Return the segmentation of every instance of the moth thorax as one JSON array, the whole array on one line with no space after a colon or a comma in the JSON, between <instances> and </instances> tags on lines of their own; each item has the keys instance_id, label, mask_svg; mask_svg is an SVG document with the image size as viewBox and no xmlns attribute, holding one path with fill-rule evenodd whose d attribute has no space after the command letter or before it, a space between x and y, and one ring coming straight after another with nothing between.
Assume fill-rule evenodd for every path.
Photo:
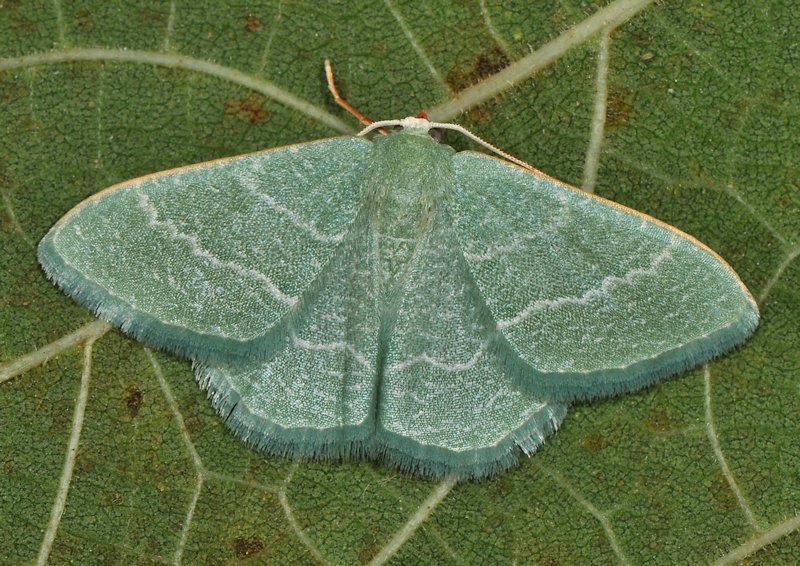
<instances>
[{"instance_id":1,"label":"moth thorax","mask_svg":"<svg viewBox=\"0 0 800 566\"><path fill-rule=\"evenodd\" d=\"M425 238L433 219L447 197L452 191L452 148L435 142L430 138L401 132L375 140L374 157L368 175L371 220L377 243L379 267L386 290L393 288L413 257L416 249Z\"/></svg>"}]
</instances>

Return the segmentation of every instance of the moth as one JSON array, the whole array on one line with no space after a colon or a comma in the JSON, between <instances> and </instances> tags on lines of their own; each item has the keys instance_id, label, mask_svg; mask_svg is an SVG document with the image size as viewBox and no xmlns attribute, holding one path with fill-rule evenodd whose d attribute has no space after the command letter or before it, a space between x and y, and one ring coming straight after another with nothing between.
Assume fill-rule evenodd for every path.
<instances>
[{"instance_id":1,"label":"moth","mask_svg":"<svg viewBox=\"0 0 800 566\"><path fill-rule=\"evenodd\" d=\"M455 127L414 117L372 124L359 135L318 140L165 171L117 184L81 202L54 225L38 246L38 258L48 277L71 297L134 338L193 360L197 380L234 434L259 450L274 454L331 458L367 457L425 475L481 479L515 464L519 450L530 454L560 425L570 403L632 391L712 358L743 342L758 324L758 305L729 264L701 242L651 217L574 188L529 167L473 151L458 151L431 138L431 129ZM365 135L376 128L396 127L391 134L368 139Z\"/></svg>"}]
</instances>

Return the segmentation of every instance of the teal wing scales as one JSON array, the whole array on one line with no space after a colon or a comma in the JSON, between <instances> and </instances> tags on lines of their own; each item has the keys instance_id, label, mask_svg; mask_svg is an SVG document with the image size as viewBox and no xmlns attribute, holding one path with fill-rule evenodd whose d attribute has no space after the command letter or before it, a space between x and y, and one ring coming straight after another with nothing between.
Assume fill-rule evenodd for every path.
<instances>
[{"instance_id":1,"label":"teal wing scales","mask_svg":"<svg viewBox=\"0 0 800 566\"><path fill-rule=\"evenodd\" d=\"M288 324L286 336L277 352L268 360L243 367L200 366L195 369L200 386L207 390L215 407L238 437L263 451L275 454L308 457L346 457L364 454L374 428L374 398L379 321L375 271L374 248L368 235L368 222L362 216L313 286L303 297L294 317Z\"/></svg>"},{"instance_id":2,"label":"teal wing scales","mask_svg":"<svg viewBox=\"0 0 800 566\"><path fill-rule=\"evenodd\" d=\"M279 324L337 249L356 217L362 198L362 175L371 151L371 143L359 138L330 138L191 166L128 181L95 195L74 208L52 228L39 245L39 260L49 277L71 296L123 330L147 342L205 362L227 364L270 355L276 333L283 332Z\"/></svg>"},{"instance_id":3,"label":"teal wing scales","mask_svg":"<svg viewBox=\"0 0 800 566\"><path fill-rule=\"evenodd\" d=\"M456 194L452 200L454 222L467 264L505 344L507 369L522 388L556 400L586 399L629 391L713 357L746 340L758 323L758 310L754 300L733 270L716 254L696 240L652 218L565 185L553 179L480 154L465 152L455 155Z\"/></svg>"},{"instance_id":4,"label":"teal wing scales","mask_svg":"<svg viewBox=\"0 0 800 566\"><path fill-rule=\"evenodd\" d=\"M427 475L478 478L498 473L516 463L519 450L532 453L558 425L566 414L566 405L546 402L514 387L495 350L491 319L471 278L447 219L443 217L434 223L407 270L402 283L402 295L392 309L397 316L386 329L387 340L379 393L377 438L386 458L400 467Z\"/></svg>"}]
</instances>

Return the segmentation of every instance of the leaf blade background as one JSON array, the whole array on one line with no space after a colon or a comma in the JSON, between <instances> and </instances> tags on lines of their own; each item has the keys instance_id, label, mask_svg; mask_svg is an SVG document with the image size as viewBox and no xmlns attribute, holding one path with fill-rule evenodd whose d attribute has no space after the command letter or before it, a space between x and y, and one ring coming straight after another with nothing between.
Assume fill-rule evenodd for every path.
<instances>
[{"instance_id":1,"label":"leaf blade background","mask_svg":"<svg viewBox=\"0 0 800 566\"><path fill-rule=\"evenodd\" d=\"M764 321L754 338L734 354L640 393L575 408L542 450L510 472L488 482L459 485L449 491L396 555L397 563L507 561L546 563L605 562L710 563L755 537L792 521L800 482L797 445L798 371L797 337L800 186L797 134L800 47L791 40L790 7L770 6L760 11L689 1L651 5L610 35L607 111L596 192L672 223L708 243L733 265L760 301ZM34 246L51 224L81 199L117 181L178 165L341 133L259 91L199 69L153 63L160 54L210 63L271 84L348 123L327 95L320 62L332 57L341 88L353 104L375 118L404 116L445 102L587 18L599 8L593 2L543 3L411 4L364 2L356 5L155 3L71 5L19 2L0 10L0 61L57 52L64 60L50 64L8 63L0 74L0 179L3 270L0 279L0 364L11 364L92 320L47 282L36 264ZM365 562L380 553L438 485L369 464L299 464L255 454L230 437L194 382L187 363L157 354L112 331L93 344L89 398L74 475L51 555L53 563L291 561ZM0 536L12 562L29 561L38 554L61 474L84 362L78 345L0 385L0 456ZM555 176L577 185L583 178L596 98L597 37L573 48L544 70L457 118L459 123ZM796 529L747 560L759 563L787 563L800 552ZM730 474L724 474L707 431L712 421ZM106 60L77 61L80 49L105 52ZM122 49L143 54L123 62Z\"/></svg>"}]
</instances>

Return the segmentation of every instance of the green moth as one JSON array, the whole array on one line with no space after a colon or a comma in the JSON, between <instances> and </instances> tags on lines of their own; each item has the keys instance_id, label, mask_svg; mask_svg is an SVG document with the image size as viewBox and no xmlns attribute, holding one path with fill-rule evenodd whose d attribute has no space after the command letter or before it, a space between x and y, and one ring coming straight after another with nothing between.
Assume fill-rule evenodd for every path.
<instances>
[{"instance_id":1,"label":"green moth","mask_svg":"<svg viewBox=\"0 0 800 566\"><path fill-rule=\"evenodd\" d=\"M514 465L519 449L529 454L561 423L570 402L631 391L704 361L744 341L758 324L757 304L737 275L718 255L693 238L650 217L570 187L542 173L475 152L459 152L430 138L430 129L451 126L408 117L371 126L397 125L399 131L370 140L360 136L324 139L176 169L124 182L90 197L65 215L41 241L37 255L48 277L72 297L135 338L192 359L198 381L236 436L265 452L313 457L370 457L427 475L478 479Z\"/></svg>"}]
</instances>

